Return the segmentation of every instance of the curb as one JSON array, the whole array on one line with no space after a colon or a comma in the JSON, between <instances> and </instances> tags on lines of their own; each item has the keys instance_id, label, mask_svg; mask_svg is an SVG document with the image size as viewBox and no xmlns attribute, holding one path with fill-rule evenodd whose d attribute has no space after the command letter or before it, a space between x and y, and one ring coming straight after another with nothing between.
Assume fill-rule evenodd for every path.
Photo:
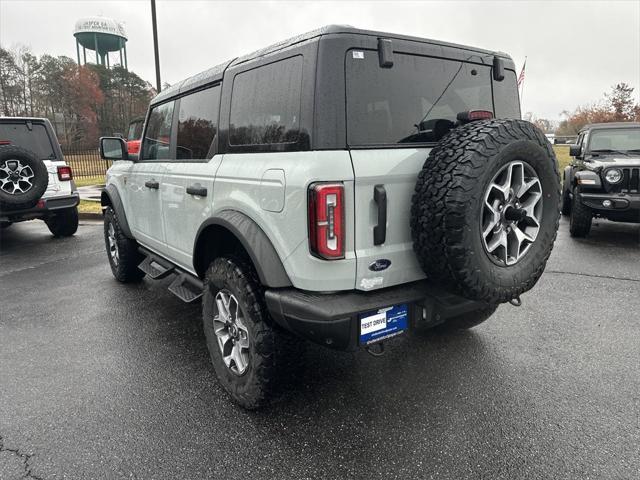
<instances>
[{"instance_id":1,"label":"curb","mask_svg":"<svg viewBox=\"0 0 640 480\"><path fill-rule=\"evenodd\" d=\"M79 219L82 220L102 220L104 216L100 213L80 212L79 213Z\"/></svg>"}]
</instances>

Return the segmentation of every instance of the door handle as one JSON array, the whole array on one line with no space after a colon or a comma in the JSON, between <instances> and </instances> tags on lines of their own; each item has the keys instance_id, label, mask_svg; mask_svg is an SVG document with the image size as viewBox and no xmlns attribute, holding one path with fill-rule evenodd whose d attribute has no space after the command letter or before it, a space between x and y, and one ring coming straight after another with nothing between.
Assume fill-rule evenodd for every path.
<instances>
[{"instance_id":1,"label":"door handle","mask_svg":"<svg viewBox=\"0 0 640 480\"><path fill-rule=\"evenodd\" d=\"M149 188L150 189L159 189L159 182L154 180L149 180L145 182L145 187Z\"/></svg>"},{"instance_id":2,"label":"door handle","mask_svg":"<svg viewBox=\"0 0 640 480\"><path fill-rule=\"evenodd\" d=\"M382 245L386 240L387 209L387 198L386 191L383 185L376 185L374 188L374 202L376 203L378 210L377 225L373 228L374 245Z\"/></svg>"},{"instance_id":3,"label":"door handle","mask_svg":"<svg viewBox=\"0 0 640 480\"><path fill-rule=\"evenodd\" d=\"M195 196L206 197L207 195L207 188L203 187L199 184L195 184L188 186L186 189L186 193Z\"/></svg>"}]
</instances>

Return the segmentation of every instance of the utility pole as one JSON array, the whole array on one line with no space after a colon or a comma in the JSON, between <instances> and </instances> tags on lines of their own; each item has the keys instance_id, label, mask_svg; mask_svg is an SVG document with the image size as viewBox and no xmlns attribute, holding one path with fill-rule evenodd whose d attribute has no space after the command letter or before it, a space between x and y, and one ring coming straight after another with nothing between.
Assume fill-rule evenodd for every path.
<instances>
[{"instance_id":1,"label":"utility pole","mask_svg":"<svg viewBox=\"0 0 640 480\"><path fill-rule=\"evenodd\" d=\"M160 69L159 64L159 58L158 39L157 30L156 11L156 7L155 0L151 0L152 23L153 31L154 50L155 58L156 82L157 88L157 92L160 93L161 89Z\"/></svg>"}]
</instances>

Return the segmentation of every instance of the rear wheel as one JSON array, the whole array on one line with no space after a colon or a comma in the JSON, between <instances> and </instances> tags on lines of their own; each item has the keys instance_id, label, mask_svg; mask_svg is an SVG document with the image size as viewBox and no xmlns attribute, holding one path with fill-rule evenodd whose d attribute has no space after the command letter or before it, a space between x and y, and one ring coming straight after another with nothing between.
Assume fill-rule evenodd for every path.
<instances>
[{"instance_id":1,"label":"rear wheel","mask_svg":"<svg viewBox=\"0 0 640 480\"><path fill-rule=\"evenodd\" d=\"M138 251L138 245L136 241L127 237L123 232L121 228L116 214L112 207L107 207L104 216L104 235L106 248L110 266L114 276L119 282L128 283L140 281L146 274L137 267L145 257Z\"/></svg>"},{"instance_id":2,"label":"rear wheel","mask_svg":"<svg viewBox=\"0 0 640 480\"><path fill-rule=\"evenodd\" d=\"M44 220L51 233L56 237L64 237L71 236L76 233L79 224L78 211L77 207L59 210Z\"/></svg>"},{"instance_id":3,"label":"rear wheel","mask_svg":"<svg viewBox=\"0 0 640 480\"><path fill-rule=\"evenodd\" d=\"M273 324L267 313L262 290L255 271L249 263L236 257L221 257L212 262L206 273L203 301L203 325L209 351L215 372L221 385L238 404L248 409L254 409L268 403L296 364L300 362L302 341L281 330Z\"/></svg>"},{"instance_id":4,"label":"rear wheel","mask_svg":"<svg viewBox=\"0 0 640 480\"><path fill-rule=\"evenodd\" d=\"M593 215L592 210L581 202L579 198L579 190L576 186L573 193L573 202L570 215L570 235L573 237L586 237L589 233L591 228Z\"/></svg>"}]
</instances>

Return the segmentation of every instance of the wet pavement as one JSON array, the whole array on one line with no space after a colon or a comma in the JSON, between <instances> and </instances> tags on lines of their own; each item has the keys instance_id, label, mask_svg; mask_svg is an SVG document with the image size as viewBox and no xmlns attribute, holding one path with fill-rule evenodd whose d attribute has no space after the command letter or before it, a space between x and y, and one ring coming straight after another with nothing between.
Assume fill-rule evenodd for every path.
<instances>
[{"instance_id":1,"label":"wet pavement","mask_svg":"<svg viewBox=\"0 0 640 480\"><path fill-rule=\"evenodd\" d=\"M502 306L489 321L469 332L445 335L406 335L388 344L386 356L377 359L364 352L340 353L309 345L302 360L307 365L301 382L273 406L258 412L247 412L231 403L215 380L204 341L199 305L186 305L166 291L166 281L121 286L112 278L105 256L101 223L84 221L75 238L53 239L42 222L26 222L0 232L0 478L224 478L234 479L455 478L640 478L640 226L599 222L588 240L571 240L564 220L547 271L534 289L522 297L523 307Z\"/></svg>"}]
</instances>

